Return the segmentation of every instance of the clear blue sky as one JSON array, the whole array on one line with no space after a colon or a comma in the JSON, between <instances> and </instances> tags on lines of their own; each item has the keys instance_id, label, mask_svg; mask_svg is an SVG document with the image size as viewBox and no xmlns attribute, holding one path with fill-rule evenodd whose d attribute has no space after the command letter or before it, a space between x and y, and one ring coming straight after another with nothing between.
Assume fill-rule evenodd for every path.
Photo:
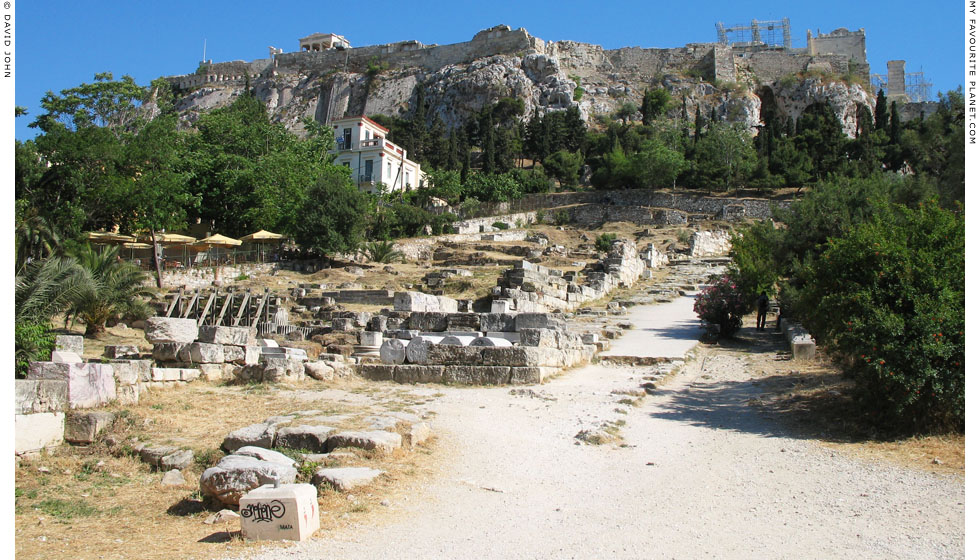
<instances>
[{"instance_id":1,"label":"clear blue sky","mask_svg":"<svg viewBox=\"0 0 980 560\"><path fill-rule=\"evenodd\" d=\"M287 52L298 50L298 38L316 32L333 32L346 36L355 47L415 39L427 44L446 44L467 41L480 30L499 24L526 28L531 34L546 40L572 40L616 48L625 46L674 47L693 42L710 42L716 39L715 23L735 24L789 17L795 46L805 46L806 29L825 33L840 27L865 30L871 72L885 74L887 59L905 59L907 72L922 70L934 85L933 93L954 89L963 83L963 3L945 0L936 3L896 1L892 2L827 1L811 3L714 1L691 2L615 1L516 2L443 2L335 2L291 0L280 2L149 1L141 0L91 2L22 0L15 2L15 103L28 108L29 115L16 119L15 136L23 141L37 134L26 125L40 113L39 99L49 90L57 92L91 80L97 72L110 71L117 77L128 73L144 86L156 77L194 72L207 40L207 57L215 61L250 60L268 57L267 46L282 48Z\"/></svg>"}]
</instances>

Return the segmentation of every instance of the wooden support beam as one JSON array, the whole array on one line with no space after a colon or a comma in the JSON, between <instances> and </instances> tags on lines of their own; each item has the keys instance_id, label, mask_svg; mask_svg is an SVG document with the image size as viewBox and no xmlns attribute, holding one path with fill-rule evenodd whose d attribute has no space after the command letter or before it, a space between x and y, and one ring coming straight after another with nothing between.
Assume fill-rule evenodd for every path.
<instances>
[{"instance_id":1,"label":"wooden support beam","mask_svg":"<svg viewBox=\"0 0 980 560\"><path fill-rule=\"evenodd\" d=\"M187 307L182 315L182 318L188 318L193 307L194 308L198 301L200 296L200 289L196 289L192 298Z\"/></svg>"},{"instance_id":2,"label":"wooden support beam","mask_svg":"<svg viewBox=\"0 0 980 560\"><path fill-rule=\"evenodd\" d=\"M250 298L250 289L247 288L244 295L238 311L233 321L232 326L239 326L239 324L244 312L248 305Z\"/></svg>"},{"instance_id":3,"label":"wooden support beam","mask_svg":"<svg viewBox=\"0 0 980 560\"><path fill-rule=\"evenodd\" d=\"M249 325L253 328L257 328L257 324L262 314L263 309L266 308L267 301L269 298L270 293L267 287L257 309L251 325Z\"/></svg>"},{"instance_id":4,"label":"wooden support beam","mask_svg":"<svg viewBox=\"0 0 980 560\"><path fill-rule=\"evenodd\" d=\"M170 318L175 308L176 308L179 316L180 310L178 305L184 293L185 286L181 286L178 292L168 308L165 316Z\"/></svg>"},{"instance_id":5,"label":"wooden support beam","mask_svg":"<svg viewBox=\"0 0 980 560\"><path fill-rule=\"evenodd\" d=\"M209 313L216 298L216 291L211 292L203 311L199 314L198 321L199 328L205 321Z\"/></svg>"},{"instance_id":6,"label":"wooden support beam","mask_svg":"<svg viewBox=\"0 0 980 560\"><path fill-rule=\"evenodd\" d=\"M229 288L228 293L225 299L217 318L216 319L214 324L220 326L223 322L225 314L234 296L235 292L234 288Z\"/></svg>"}]
</instances>

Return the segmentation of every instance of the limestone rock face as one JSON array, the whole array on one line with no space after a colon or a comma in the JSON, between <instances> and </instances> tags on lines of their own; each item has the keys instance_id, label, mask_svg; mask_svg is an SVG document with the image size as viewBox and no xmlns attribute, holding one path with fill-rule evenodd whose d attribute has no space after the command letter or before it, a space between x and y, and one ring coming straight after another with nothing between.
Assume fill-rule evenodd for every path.
<instances>
[{"instance_id":1,"label":"limestone rock face","mask_svg":"<svg viewBox=\"0 0 980 560\"><path fill-rule=\"evenodd\" d=\"M242 495L264 484L274 484L277 479L281 483L294 483L297 473L295 468L278 463L240 455L228 455L220 460L217 465L204 471L200 479L200 487L202 495L214 498L227 505L237 506Z\"/></svg>"},{"instance_id":2,"label":"limestone rock face","mask_svg":"<svg viewBox=\"0 0 980 560\"><path fill-rule=\"evenodd\" d=\"M429 123L441 118L448 129L458 128L483 108L507 97L522 101L525 111L517 118L526 121L536 114L577 107L585 122L594 124L603 116L611 116L627 101L640 107L644 91L654 85L666 88L675 102L667 116L693 118L698 107L704 116L714 112L720 120L742 124L754 135L759 122L764 88L770 88L781 114L795 118L812 102L827 101L833 108L848 135L854 136L858 104L874 108L873 96L835 76L850 72L848 56L774 52L735 54L731 47L702 43L666 48L629 47L605 51L601 46L570 41L545 42L520 28L489 39L478 35L473 41L451 45L383 45L320 53L286 53L250 62L237 61L203 65L200 72L171 78L180 93L176 105L184 124L193 124L201 113L231 104L245 89L247 75L256 96L264 103L272 119L300 135L304 134L303 119L308 117L323 122L347 116L381 114L408 118L414 113L419 89L424 88ZM824 76L784 81L803 72L820 70ZM387 69L367 75L371 60L380 61ZM152 111L153 101L143 107Z\"/></svg>"}]
</instances>

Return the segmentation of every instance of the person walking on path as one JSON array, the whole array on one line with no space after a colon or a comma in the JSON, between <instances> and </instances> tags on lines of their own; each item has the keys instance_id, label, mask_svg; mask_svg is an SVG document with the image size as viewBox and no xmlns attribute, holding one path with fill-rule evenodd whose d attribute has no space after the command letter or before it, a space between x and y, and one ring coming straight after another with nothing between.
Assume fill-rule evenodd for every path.
<instances>
[{"instance_id":1,"label":"person walking on path","mask_svg":"<svg viewBox=\"0 0 980 560\"><path fill-rule=\"evenodd\" d=\"M761 331L765 329L766 318L769 310L769 300L767 295L764 291L757 300L757 306L758 310L757 317L757 330Z\"/></svg>"}]
</instances>

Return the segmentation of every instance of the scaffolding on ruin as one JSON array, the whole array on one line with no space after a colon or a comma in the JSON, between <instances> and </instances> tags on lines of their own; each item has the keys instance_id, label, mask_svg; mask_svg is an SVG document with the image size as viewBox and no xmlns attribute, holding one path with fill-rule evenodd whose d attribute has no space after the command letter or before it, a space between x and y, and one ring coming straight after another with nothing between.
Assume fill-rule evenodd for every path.
<instances>
[{"instance_id":1,"label":"scaffolding on ruin","mask_svg":"<svg viewBox=\"0 0 980 560\"><path fill-rule=\"evenodd\" d=\"M753 19L749 25L739 24L727 27L721 22L715 23L718 37L718 43L739 47L746 46L754 46L770 48L783 48L788 49L792 48L791 31L789 17L781 20L760 21Z\"/></svg>"},{"instance_id":2,"label":"scaffolding on ruin","mask_svg":"<svg viewBox=\"0 0 980 560\"><path fill-rule=\"evenodd\" d=\"M908 102L923 102L930 101L933 84L925 79L924 73L920 70L919 72L905 73L905 93ZM870 83L874 94L880 90L888 92L888 83L887 76L882 74L870 74Z\"/></svg>"},{"instance_id":3,"label":"scaffolding on ruin","mask_svg":"<svg viewBox=\"0 0 980 560\"><path fill-rule=\"evenodd\" d=\"M909 102L924 102L931 100L931 89L933 84L925 79L924 75L920 68L920 72L905 73L905 91Z\"/></svg>"}]
</instances>

